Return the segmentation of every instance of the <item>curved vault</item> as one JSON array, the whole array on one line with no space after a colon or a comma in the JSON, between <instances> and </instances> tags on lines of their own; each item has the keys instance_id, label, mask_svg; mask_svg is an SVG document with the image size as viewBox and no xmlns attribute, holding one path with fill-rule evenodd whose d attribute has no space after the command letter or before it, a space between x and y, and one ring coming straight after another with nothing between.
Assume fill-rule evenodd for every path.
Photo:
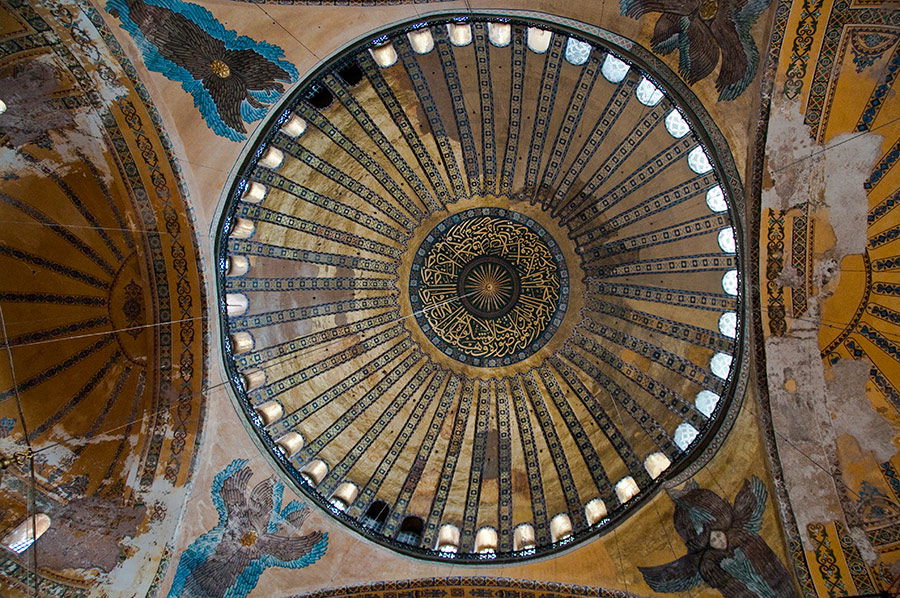
<instances>
[{"instance_id":1,"label":"curved vault","mask_svg":"<svg viewBox=\"0 0 900 598\"><path fill-rule=\"evenodd\" d=\"M261 443L293 483L340 521L379 543L416 556L466 562L509 561L543 555L607 530L710 448L735 395L740 366L744 308L741 281L739 183L726 145L695 97L658 61L628 40L575 22L529 15L469 14L428 17L374 33L332 57L300 84L271 120L241 165L220 222L218 283L225 358L236 395Z\"/></svg>"}]
</instances>

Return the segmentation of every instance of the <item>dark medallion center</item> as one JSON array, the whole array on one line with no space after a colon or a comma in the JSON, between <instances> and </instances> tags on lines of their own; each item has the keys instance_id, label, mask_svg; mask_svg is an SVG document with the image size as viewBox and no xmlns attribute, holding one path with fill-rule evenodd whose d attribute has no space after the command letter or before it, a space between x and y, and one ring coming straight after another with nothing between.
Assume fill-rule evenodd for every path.
<instances>
[{"instance_id":1,"label":"dark medallion center","mask_svg":"<svg viewBox=\"0 0 900 598\"><path fill-rule=\"evenodd\" d=\"M520 281L515 268L507 261L501 257L490 255L483 255L472 260L461 270L457 285L457 291L462 305L472 314L477 317L491 319L501 317L509 313L516 305L520 292Z\"/></svg>"},{"instance_id":2,"label":"dark medallion center","mask_svg":"<svg viewBox=\"0 0 900 598\"><path fill-rule=\"evenodd\" d=\"M419 326L432 343L445 354L463 363L484 367L508 365L531 356L546 343L560 325L568 303L568 272L560 249L554 239L535 221L522 214L499 208L479 208L452 215L436 226L419 247L412 264L410 280L410 300Z\"/></svg>"}]
</instances>

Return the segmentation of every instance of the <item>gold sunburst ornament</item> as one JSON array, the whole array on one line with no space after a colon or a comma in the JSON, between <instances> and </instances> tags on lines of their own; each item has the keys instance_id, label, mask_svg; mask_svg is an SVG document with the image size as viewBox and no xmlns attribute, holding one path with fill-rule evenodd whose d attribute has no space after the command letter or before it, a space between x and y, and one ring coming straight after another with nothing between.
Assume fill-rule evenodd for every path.
<instances>
[{"instance_id":1,"label":"gold sunburst ornament","mask_svg":"<svg viewBox=\"0 0 900 598\"><path fill-rule=\"evenodd\" d=\"M509 271L498 264L490 263L485 263L473 268L463 286L466 293L477 307L486 312L496 312L509 301L513 293L513 279Z\"/></svg>"}]
</instances>

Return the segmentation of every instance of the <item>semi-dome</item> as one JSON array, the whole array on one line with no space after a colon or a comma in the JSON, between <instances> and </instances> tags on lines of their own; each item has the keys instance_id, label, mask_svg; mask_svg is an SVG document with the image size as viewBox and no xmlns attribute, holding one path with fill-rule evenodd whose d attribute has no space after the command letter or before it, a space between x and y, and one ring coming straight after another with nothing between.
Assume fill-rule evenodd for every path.
<instances>
[{"instance_id":1,"label":"semi-dome","mask_svg":"<svg viewBox=\"0 0 900 598\"><path fill-rule=\"evenodd\" d=\"M342 522L369 538L415 556L466 562L496 562L540 556L611 529L664 483L710 454L739 382L744 317L739 184L727 146L698 102L667 68L629 40L580 23L517 14L466 13L412 21L373 33L328 59L293 90L239 166L218 230L218 287L225 360L235 393L262 446L294 485Z\"/></svg>"}]
</instances>

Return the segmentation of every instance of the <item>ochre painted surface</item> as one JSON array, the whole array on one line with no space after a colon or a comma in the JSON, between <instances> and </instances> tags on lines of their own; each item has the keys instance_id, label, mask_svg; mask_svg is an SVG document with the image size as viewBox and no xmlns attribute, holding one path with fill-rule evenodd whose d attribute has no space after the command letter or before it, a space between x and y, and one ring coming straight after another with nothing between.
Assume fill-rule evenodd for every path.
<instances>
[{"instance_id":1,"label":"ochre painted surface","mask_svg":"<svg viewBox=\"0 0 900 598\"><path fill-rule=\"evenodd\" d=\"M893 87L899 65L900 16L895 3L822 1L780 7L775 29L785 31L774 82L763 183L760 235L760 289L769 396L774 429L770 447L776 451L786 485L783 510L794 563L805 596L865 594L896 587L900 538L897 474L900 389L897 246L899 171L896 167L900 138L900 105Z\"/></svg>"},{"instance_id":2,"label":"ochre painted surface","mask_svg":"<svg viewBox=\"0 0 900 598\"><path fill-rule=\"evenodd\" d=\"M31 595L33 562L37 558L41 591L51 595L83 595L97 586L129 587L131 592L147 593L164 559L161 548L174 532L189 478L203 413L206 335L203 282L188 208L157 116L140 83L129 79L116 48L107 46L102 19L72 2L37 6L32 2L0 3L5 54L0 59L0 95L9 107L0 117L0 272L0 305L5 345L0 366L0 446L4 453L34 449L33 476L28 460L5 471L0 486L3 530L16 526L30 509L48 514L53 522L37 548L18 554L3 549L3 596Z\"/></svg>"}]
</instances>

